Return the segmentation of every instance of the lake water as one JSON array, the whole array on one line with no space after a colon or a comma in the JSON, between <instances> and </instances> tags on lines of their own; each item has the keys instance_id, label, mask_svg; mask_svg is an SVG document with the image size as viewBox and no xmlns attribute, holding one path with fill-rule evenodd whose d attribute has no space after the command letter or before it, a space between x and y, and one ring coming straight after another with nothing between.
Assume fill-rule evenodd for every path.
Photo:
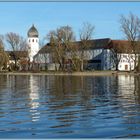
<instances>
[{"instance_id":1,"label":"lake water","mask_svg":"<svg viewBox=\"0 0 140 140\"><path fill-rule=\"evenodd\" d=\"M140 77L128 76L123 75L117 76L94 77L86 76L85 77L79 76L15 76L1 75L0 78L0 138L140 138Z\"/></svg>"}]
</instances>

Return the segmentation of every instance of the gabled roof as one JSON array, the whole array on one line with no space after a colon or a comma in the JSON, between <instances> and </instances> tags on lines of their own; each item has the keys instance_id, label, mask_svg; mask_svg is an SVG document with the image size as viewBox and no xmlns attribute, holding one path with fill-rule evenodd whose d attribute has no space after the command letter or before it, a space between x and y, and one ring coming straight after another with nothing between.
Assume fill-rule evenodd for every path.
<instances>
[{"instance_id":1,"label":"gabled roof","mask_svg":"<svg viewBox=\"0 0 140 140\"><path fill-rule=\"evenodd\" d=\"M89 45L90 47L88 48L93 49L102 49L102 48L106 49L110 47L111 39L109 38L103 38L105 39L100 39L90 40L86 42L91 45ZM40 49L38 53L42 53L40 54L46 53L50 53L51 51L51 47L49 43L47 44ZM78 47L80 49L81 48L82 50L81 44L82 46L82 42L80 41L75 41L77 42L73 42L74 46L74 47Z\"/></svg>"},{"instance_id":2,"label":"gabled roof","mask_svg":"<svg viewBox=\"0 0 140 140\"><path fill-rule=\"evenodd\" d=\"M116 49L114 50L118 52L116 53L128 53L129 51L129 54L131 50L132 52L132 48L130 46L130 42L126 40L112 40L109 38L102 38L104 39L100 39L90 40L86 42L90 45L89 46L87 49L111 49L111 48ZM43 47L40 49L38 53L50 53L52 50L50 45L49 43L47 44ZM82 46L82 41L76 41L74 42L73 43L73 47L77 48L79 50L84 48L80 47ZM140 43L140 42L136 42L139 43ZM139 51L138 49L137 51Z\"/></svg>"},{"instance_id":3,"label":"gabled roof","mask_svg":"<svg viewBox=\"0 0 140 140\"><path fill-rule=\"evenodd\" d=\"M51 47L49 43L45 45L39 50L40 51L37 53L42 53L40 54L46 53L50 53L51 51Z\"/></svg>"},{"instance_id":4,"label":"gabled roof","mask_svg":"<svg viewBox=\"0 0 140 140\"><path fill-rule=\"evenodd\" d=\"M105 49L109 48L109 47L111 40L110 38L105 38L103 39L98 39L92 40L92 44L91 48L96 49L100 49L104 48Z\"/></svg>"},{"instance_id":5,"label":"gabled roof","mask_svg":"<svg viewBox=\"0 0 140 140\"><path fill-rule=\"evenodd\" d=\"M128 46L130 42L126 40L112 40L110 41L114 44L113 45L117 46L122 45L127 47Z\"/></svg>"},{"instance_id":6,"label":"gabled roof","mask_svg":"<svg viewBox=\"0 0 140 140\"><path fill-rule=\"evenodd\" d=\"M111 41L111 39L109 38L102 38L104 39L99 39L89 40L86 42L89 46L90 49L103 49L101 48L107 49ZM76 47L77 46L80 48L82 45L82 41L78 41L74 42Z\"/></svg>"}]
</instances>

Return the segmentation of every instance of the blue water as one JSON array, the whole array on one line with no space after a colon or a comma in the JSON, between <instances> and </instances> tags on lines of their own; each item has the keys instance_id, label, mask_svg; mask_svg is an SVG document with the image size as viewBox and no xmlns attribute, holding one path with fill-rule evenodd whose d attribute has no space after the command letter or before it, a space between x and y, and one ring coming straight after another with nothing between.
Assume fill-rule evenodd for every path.
<instances>
[{"instance_id":1,"label":"blue water","mask_svg":"<svg viewBox=\"0 0 140 140\"><path fill-rule=\"evenodd\" d=\"M11 76L1 75L0 78L0 138L140 138L140 78L138 77L122 75L118 76L90 77L86 76L85 77L79 76Z\"/></svg>"}]
</instances>

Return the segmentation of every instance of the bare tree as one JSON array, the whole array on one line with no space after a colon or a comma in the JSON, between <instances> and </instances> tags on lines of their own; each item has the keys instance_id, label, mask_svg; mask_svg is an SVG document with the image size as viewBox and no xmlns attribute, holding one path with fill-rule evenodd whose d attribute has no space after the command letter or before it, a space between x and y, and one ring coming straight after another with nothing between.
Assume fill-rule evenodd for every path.
<instances>
[{"instance_id":1,"label":"bare tree","mask_svg":"<svg viewBox=\"0 0 140 140\"><path fill-rule=\"evenodd\" d=\"M140 48L140 42L139 44L140 37L140 18L137 16L131 13L127 16L129 17L125 17L123 14L120 19L121 31L124 33L125 37L129 42L131 48L132 48L130 53L135 55L134 62L134 68L136 69L138 57L138 55L137 55L140 51L139 52Z\"/></svg>"},{"instance_id":2,"label":"bare tree","mask_svg":"<svg viewBox=\"0 0 140 140\"><path fill-rule=\"evenodd\" d=\"M110 46L111 55L112 65L113 63L113 68L115 68L115 70L118 70L118 66L122 57L122 53L128 53L126 54L130 53L130 47L128 43L129 42L123 41L112 41L111 48Z\"/></svg>"},{"instance_id":3,"label":"bare tree","mask_svg":"<svg viewBox=\"0 0 140 140\"><path fill-rule=\"evenodd\" d=\"M92 39L95 28L94 26L87 22L83 23L83 26L80 30L80 35L79 33L80 37L80 47L81 51L80 49L81 53L81 58L80 56L81 60L81 71L83 71L84 64L84 60L86 60L84 56L85 53L84 53L90 46L91 48L91 44L90 40Z\"/></svg>"},{"instance_id":4,"label":"bare tree","mask_svg":"<svg viewBox=\"0 0 140 140\"><path fill-rule=\"evenodd\" d=\"M63 70L65 69L65 63L64 65L66 58L67 60L67 54L70 50L72 44L75 39L74 33L71 27L69 26L63 26L55 30L50 32L48 35L48 37L50 41L50 45L52 48L53 61L56 63L59 63L60 65L60 69Z\"/></svg>"},{"instance_id":5,"label":"bare tree","mask_svg":"<svg viewBox=\"0 0 140 140\"><path fill-rule=\"evenodd\" d=\"M62 68L63 66L63 62L62 62L64 55L64 48L62 46L60 34L59 35L58 30L52 30L54 31L49 31L51 32L47 35L49 40L50 40L50 48L51 46L50 50L52 51L50 51L52 59L52 62L55 63L55 66L58 62L59 64L61 69L64 69Z\"/></svg>"},{"instance_id":6,"label":"bare tree","mask_svg":"<svg viewBox=\"0 0 140 140\"><path fill-rule=\"evenodd\" d=\"M110 48L111 53L111 57L113 65L113 68L114 66L115 70L118 70L118 65L121 59L121 55L118 55L119 52L117 47L119 46L116 47L113 43L113 47Z\"/></svg>"},{"instance_id":7,"label":"bare tree","mask_svg":"<svg viewBox=\"0 0 140 140\"><path fill-rule=\"evenodd\" d=\"M17 63L20 58L20 56L22 53L22 51L27 51L27 44L25 39L18 34L17 33L9 32L11 33L7 33L6 36L6 40L9 44L10 48L11 47L13 58L15 62L15 68L17 71L18 68Z\"/></svg>"},{"instance_id":8,"label":"bare tree","mask_svg":"<svg viewBox=\"0 0 140 140\"><path fill-rule=\"evenodd\" d=\"M7 55L5 51L4 50L4 43L3 42L4 38L1 34L0 37L0 72L2 69L2 67L5 67L6 69L8 61L9 60Z\"/></svg>"}]
</instances>

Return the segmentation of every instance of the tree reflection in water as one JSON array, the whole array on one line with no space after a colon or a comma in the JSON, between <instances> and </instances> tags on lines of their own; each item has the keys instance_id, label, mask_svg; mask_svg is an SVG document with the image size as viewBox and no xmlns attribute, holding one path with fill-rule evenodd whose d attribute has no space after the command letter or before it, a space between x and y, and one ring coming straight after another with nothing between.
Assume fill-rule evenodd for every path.
<instances>
[{"instance_id":1,"label":"tree reflection in water","mask_svg":"<svg viewBox=\"0 0 140 140\"><path fill-rule=\"evenodd\" d=\"M39 135L37 136L63 137L69 136L74 137L128 137L139 136L140 126L140 76L130 76L125 75L113 76L100 76L96 77L88 76L39 76L16 76L12 75L10 76L0 76L0 115L1 129L4 131L11 130L27 130L26 135L31 133L35 136ZM4 117L6 121L1 121Z\"/></svg>"}]
</instances>

